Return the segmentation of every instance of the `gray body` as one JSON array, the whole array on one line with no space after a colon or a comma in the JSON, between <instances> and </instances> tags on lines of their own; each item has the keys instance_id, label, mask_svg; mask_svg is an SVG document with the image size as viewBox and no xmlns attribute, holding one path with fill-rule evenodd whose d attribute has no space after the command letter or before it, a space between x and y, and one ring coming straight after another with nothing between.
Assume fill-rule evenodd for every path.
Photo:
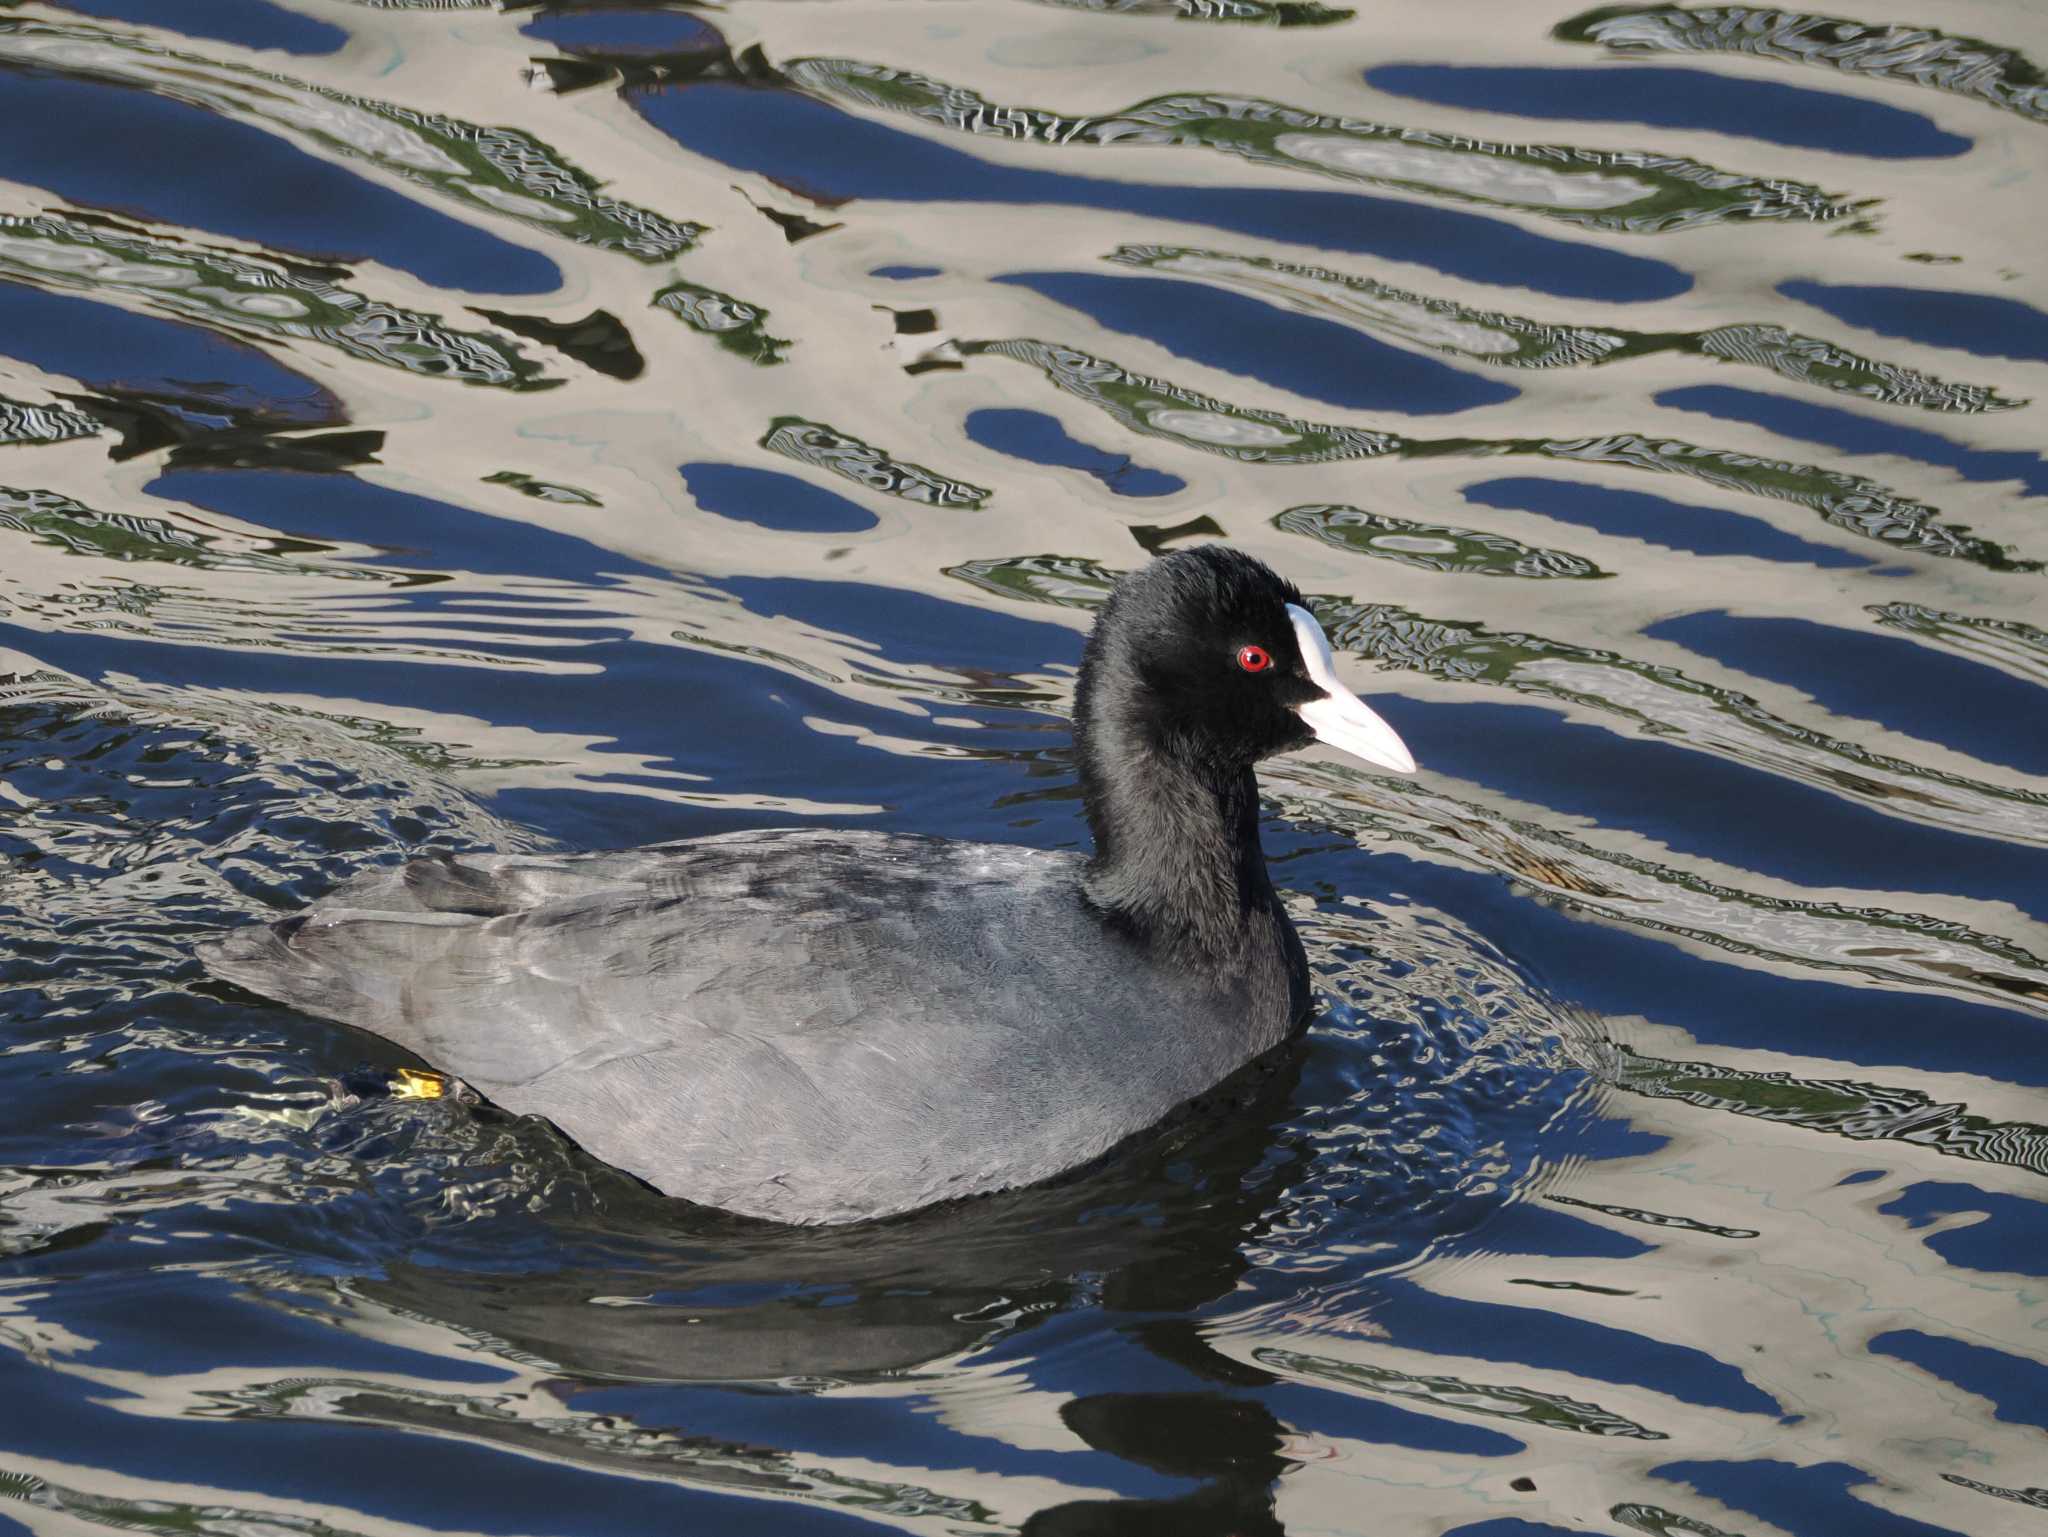
<instances>
[{"instance_id":1,"label":"gray body","mask_svg":"<svg viewBox=\"0 0 2048 1537\"><path fill-rule=\"evenodd\" d=\"M854 1221L1044 1179L1095 1158L1282 1042L1308 1011L1301 947L1269 886L1235 909L1232 953L1195 967L1177 945L1133 934L1085 893L1089 864L1078 856L873 832L746 832L611 855L434 857L361 875L305 914L201 948L213 972L262 994L387 1037L511 1112L544 1116L592 1154L677 1197L790 1224Z\"/></svg>"}]
</instances>

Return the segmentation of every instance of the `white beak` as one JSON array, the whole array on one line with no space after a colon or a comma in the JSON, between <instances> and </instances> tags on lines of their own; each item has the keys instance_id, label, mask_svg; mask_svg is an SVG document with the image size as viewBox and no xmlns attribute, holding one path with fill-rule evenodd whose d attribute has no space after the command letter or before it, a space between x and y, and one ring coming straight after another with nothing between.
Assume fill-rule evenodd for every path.
<instances>
[{"instance_id":1,"label":"white beak","mask_svg":"<svg viewBox=\"0 0 2048 1537\"><path fill-rule=\"evenodd\" d=\"M1290 603L1286 606L1310 680L1326 691L1324 696L1299 706L1297 712L1319 741L1373 764L1403 773L1415 772L1415 761L1395 731L1337 678L1331 649L1320 625L1306 609Z\"/></svg>"}]
</instances>

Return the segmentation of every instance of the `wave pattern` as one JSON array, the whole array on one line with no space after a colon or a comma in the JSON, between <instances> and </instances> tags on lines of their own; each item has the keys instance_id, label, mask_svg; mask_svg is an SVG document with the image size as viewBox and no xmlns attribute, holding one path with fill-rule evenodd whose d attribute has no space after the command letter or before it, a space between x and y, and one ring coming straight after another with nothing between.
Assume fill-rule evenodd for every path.
<instances>
[{"instance_id":1,"label":"wave pattern","mask_svg":"<svg viewBox=\"0 0 2048 1537\"><path fill-rule=\"evenodd\" d=\"M1529 578L1591 578L1607 575L1589 562L1565 551L1530 547L1500 535L1439 525L1418 523L1345 505L1307 505L1286 510L1275 519L1275 526L1347 550L1433 571Z\"/></svg>"},{"instance_id":2,"label":"wave pattern","mask_svg":"<svg viewBox=\"0 0 2048 1537\"><path fill-rule=\"evenodd\" d=\"M671 313L693 330L712 337L720 347L758 364L771 365L782 362L790 341L766 333L767 311L726 294L681 279L659 291L651 301L654 306Z\"/></svg>"},{"instance_id":3,"label":"wave pattern","mask_svg":"<svg viewBox=\"0 0 2048 1537\"><path fill-rule=\"evenodd\" d=\"M1420 1376L1357 1362L1335 1360L1267 1346L1254 1353L1257 1362L1283 1372L1333 1382L1350 1389L1397 1398L1414 1398L1442 1404L1456 1412L1504 1419L1583 1434L1651 1441L1669 1440L1669 1436L1595 1405L1560 1395L1515 1386L1479 1384L1448 1376Z\"/></svg>"},{"instance_id":4,"label":"wave pattern","mask_svg":"<svg viewBox=\"0 0 2048 1537\"><path fill-rule=\"evenodd\" d=\"M847 59L814 58L791 61L786 72L801 87L829 97L905 114L951 131L1052 145L1191 146L1210 148L1254 163L1547 215L1568 223L1637 234L1663 234L1733 220L1841 220L1861 208L1801 182L1742 176L1682 157L1548 145L1517 145L1309 112L1268 101L1227 95L1180 94L1154 98L1111 114L1075 116L990 103L974 91L913 72Z\"/></svg>"},{"instance_id":5,"label":"wave pattern","mask_svg":"<svg viewBox=\"0 0 2048 1537\"><path fill-rule=\"evenodd\" d=\"M741 8L443 0L172 6L0 9L0 1263L0 1525L308 1537L537 1530L1282 1533L1984 1531L2039 1515L2039 1239L2048 1205L2047 1028L2048 636L2040 615L2044 330L2026 193L2046 35L2035 17L1969 0L1935 28L1721 6L1503 10L1487 36L1428 8L1361 17L1307 0L1054 0L934 12L872 1ZM208 979L194 943L421 851L595 849L815 822L1071 849L1086 846L1069 730L1082 633L1120 575L1151 554L1221 537L1296 580L1354 682L1424 765L1399 777L1312 750L1261 765L1261 837L1307 954L1320 1009L1303 1039L1231 1089L1228 1115L1176 1118L1066 1180L868 1228L790 1233L670 1201L472 1095L413 1096L396 1049ZM1358 42L1444 86L1415 126L1367 118ZM1476 63L1547 119L1465 111L1450 88ZM1639 93L1553 143L1580 84L1608 74Z\"/></svg>"},{"instance_id":6,"label":"wave pattern","mask_svg":"<svg viewBox=\"0 0 2048 1537\"><path fill-rule=\"evenodd\" d=\"M1400 453L1406 456L1527 454L1565 463L1602 465L1688 477L1717 488L1805 506L1835 528L1879 542L2003 570L2039 571L2042 562L2016 557L2007 547L1938 520L1938 509L1859 474L1629 431L1569 439L1507 440L1414 440L1365 428L1313 423L1267 410L1234 406L1067 346L1021 339L961 344L962 354L1004 356L1035 366L1058 388L1094 404L1129 429L1244 462L1264 464L1308 464Z\"/></svg>"},{"instance_id":7,"label":"wave pattern","mask_svg":"<svg viewBox=\"0 0 2048 1537\"><path fill-rule=\"evenodd\" d=\"M868 489L911 502L948 507L979 508L992 493L985 488L944 476L923 467L895 460L883 451L823 424L785 416L773 422L760 444L770 451L852 481Z\"/></svg>"},{"instance_id":8,"label":"wave pattern","mask_svg":"<svg viewBox=\"0 0 2048 1537\"><path fill-rule=\"evenodd\" d=\"M2048 630L2025 622L1988 616L1945 612L1914 603L1872 605L1869 610L1879 623L1947 647L1971 659L2010 671L2032 682L2048 683Z\"/></svg>"},{"instance_id":9,"label":"wave pattern","mask_svg":"<svg viewBox=\"0 0 2048 1537\"><path fill-rule=\"evenodd\" d=\"M2048 1173L2048 1126L2022 1122L1995 1122L1970 1113L1963 1104L1934 1102L1920 1092L1858 1082L1810 1079L1783 1073L1758 1073L1706 1063L1659 1060L1624 1052L1616 1081L1630 1092L1685 1102L1742 1116L1794 1124L1806 1130L1857 1140L1901 1140L1927 1147L1947 1157L2012 1167L2038 1174Z\"/></svg>"},{"instance_id":10,"label":"wave pattern","mask_svg":"<svg viewBox=\"0 0 2048 1537\"><path fill-rule=\"evenodd\" d=\"M329 152L366 162L471 209L486 208L544 233L655 263L681 254L694 246L703 226L674 220L603 195L593 177L562 160L537 138L519 129L484 125L315 85L278 73L227 66L187 53L147 47L100 30L0 19L0 64L43 69L143 87L307 141Z\"/></svg>"},{"instance_id":11,"label":"wave pattern","mask_svg":"<svg viewBox=\"0 0 2048 1537\"><path fill-rule=\"evenodd\" d=\"M1105 259L1115 264L1207 282L1484 365L1538 369L1589 366L1676 351L1767 369L1785 378L1876 402L1961 414L2012 409L2026 402L2007 400L1988 387L1948 382L1903 366L1864 357L1829 342L1765 323L1721 325L1704 331L1666 335L1544 323L1500 311L1484 311L1316 266L1182 247L1123 245Z\"/></svg>"},{"instance_id":12,"label":"wave pattern","mask_svg":"<svg viewBox=\"0 0 2048 1537\"><path fill-rule=\"evenodd\" d=\"M1114 363L1075 349L1028 339L963 344L962 354L1005 356L1038 368L1053 385L1102 409L1130 430L1191 446L1241 462L1263 464L1305 464L1373 457L1398 451L1403 441L1395 435L1358 428L1315 424L1271 411L1240 407L1159 379L1132 373Z\"/></svg>"},{"instance_id":13,"label":"wave pattern","mask_svg":"<svg viewBox=\"0 0 2048 1537\"><path fill-rule=\"evenodd\" d=\"M1116 15L1166 16L1189 21L1263 24L1283 27L1332 25L1353 18L1355 11L1325 6L1316 0L1038 0L1065 9Z\"/></svg>"},{"instance_id":14,"label":"wave pattern","mask_svg":"<svg viewBox=\"0 0 2048 1537\"><path fill-rule=\"evenodd\" d=\"M217 323L222 327L326 344L379 365L466 383L519 389L547 386L538 366L507 342L446 327L435 318L367 298L329 282L218 250L187 250L165 241L49 215L27 217L0 214L0 274L103 296L121 296L171 314Z\"/></svg>"},{"instance_id":15,"label":"wave pattern","mask_svg":"<svg viewBox=\"0 0 2048 1537\"><path fill-rule=\"evenodd\" d=\"M1912 24L1875 24L1809 13L1735 5L1694 7L1621 5L1594 10L1557 25L1556 35L1568 41L1593 42L1619 53L1732 53L1809 65L1940 90L1974 99L2037 121L2048 121L2048 90L2039 67L2015 49Z\"/></svg>"},{"instance_id":16,"label":"wave pattern","mask_svg":"<svg viewBox=\"0 0 2048 1537\"><path fill-rule=\"evenodd\" d=\"M57 406L29 404L0 398L0 444L50 443L97 435L100 429L97 421L89 416Z\"/></svg>"}]
</instances>

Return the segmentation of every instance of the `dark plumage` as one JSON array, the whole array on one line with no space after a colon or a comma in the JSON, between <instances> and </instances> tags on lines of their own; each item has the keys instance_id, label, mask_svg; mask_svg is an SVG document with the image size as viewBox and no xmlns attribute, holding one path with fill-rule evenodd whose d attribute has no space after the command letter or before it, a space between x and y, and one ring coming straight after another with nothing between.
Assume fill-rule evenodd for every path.
<instances>
[{"instance_id":1,"label":"dark plumage","mask_svg":"<svg viewBox=\"0 0 2048 1537\"><path fill-rule=\"evenodd\" d=\"M1412 767L1396 737L1334 679L1326 644L1295 590L1249 556L1211 545L1160 558L1121 581L1085 647L1075 727L1094 858L864 831L746 832L621 853L555 857L442 855L364 874L304 914L201 947L213 971L258 992L390 1038L510 1111L544 1115L593 1154L676 1196L782 1222L848 1222L1043 1179L1093 1159L1285 1040L1311 1012L1306 958L1268 877L1257 834L1256 760L1323 738L1397 768Z\"/></svg>"}]
</instances>

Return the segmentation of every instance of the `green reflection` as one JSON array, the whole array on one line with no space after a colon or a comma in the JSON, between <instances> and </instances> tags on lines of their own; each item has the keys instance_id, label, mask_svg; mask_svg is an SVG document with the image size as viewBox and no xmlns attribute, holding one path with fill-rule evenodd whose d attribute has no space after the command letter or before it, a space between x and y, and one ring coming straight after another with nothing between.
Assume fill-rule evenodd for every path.
<instances>
[{"instance_id":1,"label":"green reflection","mask_svg":"<svg viewBox=\"0 0 2048 1537\"><path fill-rule=\"evenodd\" d=\"M1268 411L1242 408L1128 370L1077 349L1026 339L960 343L962 356L1001 355L1037 367L1055 386L1103 410L1133 431L1252 464L1316 463L1397 453L1407 457L1493 457L1531 455L1565 462L1601 464L1693 478L1721 488L1807 507L1835 527L1882 543L1940 557L1959 558L2000 571L2038 571L2043 563L2014 557L2005 546L1969 534L1966 527L1937 521L1938 510L1862 476L1825 467L1692 444L1669 436L1622 432L1571 439L1409 439L1363 428L1312 423Z\"/></svg>"},{"instance_id":2,"label":"green reflection","mask_svg":"<svg viewBox=\"0 0 2048 1537\"><path fill-rule=\"evenodd\" d=\"M2039 571L2043 563L2011 556L2007 547L1969 534L1965 526L1936 522L1937 509L1864 477L1820 466L1697 445L1665 436L1620 432L1569 440L1523 440L1502 444L1471 444L1476 451L1529 453L1561 461L1608 464L1688 477L1725 489L1806 506L1832 526L1868 538L1931 555L1962 559L1999 571Z\"/></svg>"},{"instance_id":3,"label":"green reflection","mask_svg":"<svg viewBox=\"0 0 2048 1537\"><path fill-rule=\"evenodd\" d=\"M1801 779L1884 811L1976 833L2034 842L2048 840L2048 794L2016 789L1910 763L1793 723L1769 712L1748 695L1697 680L1674 668L1639 661L1614 651L1558 641L1525 632L1491 630L1478 622L1430 619L1400 606L1327 599L1316 602L1316 612L1333 645L1419 672L1456 681L1498 684L1521 693L1571 703L1629 720L1645 735L1673 738Z\"/></svg>"},{"instance_id":4,"label":"green reflection","mask_svg":"<svg viewBox=\"0 0 2048 1537\"><path fill-rule=\"evenodd\" d=\"M856 482L868 489L916 503L978 510L993 493L989 490L889 456L883 451L826 425L793 416L776 417L759 446Z\"/></svg>"},{"instance_id":5,"label":"green reflection","mask_svg":"<svg viewBox=\"0 0 2048 1537\"><path fill-rule=\"evenodd\" d=\"M1680 353L1768 369L1784 378L1881 403L1961 413L2014 409L2027 402L2000 396L1988 386L1952 383L1903 366L1865 358L1829 342L1763 323L1728 324L1697 332L1653 333L1540 322L1502 312L1481 310L1325 268L1190 247L1130 244L1118 247L1105 260L1159 274L1186 278L1267 299L1291 309L1485 365L1536 369L1591 366L1662 353Z\"/></svg>"},{"instance_id":6,"label":"green reflection","mask_svg":"<svg viewBox=\"0 0 2048 1537\"><path fill-rule=\"evenodd\" d=\"M287 558L283 552L326 549L303 541L272 539L256 542L254 548L233 549L216 538L191 532L163 519L137 514L99 512L55 491L0 485L0 529L31 534L42 544L74 554L123 562L157 562L212 570L248 570L300 574L389 585L407 585L425 579L397 571L377 570Z\"/></svg>"},{"instance_id":7,"label":"green reflection","mask_svg":"<svg viewBox=\"0 0 2048 1537\"><path fill-rule=\"evenodd\" d=\"M101 221L90 225L50 215L28 217L0 215L0 273L40 284L138 298L154 309L232 330L321 343L368 361L426 376L515 389L546 388L553 383L509 341L444 327L437 318L366 298L329 282L298 274L279 263L232 255L215 249L194 250L161 239L114 231Z\"/></svg>"},{"instance_id":8,"label":"green reflection","mask_svg":"<svg viewBox=\"0 0 2048 1537\"><path fill-rule=\"evenodd\" d=\"M765 329L768 310L701 285L679 280L656 293L651 303L677 317L694 330L712 337L721 348L761 365L781 364L792 341L769 335Z\"/></svg>"},{"instance_id":9,"label":"green reflection","mask_svg":"<svg viewBox=\"0 0 2048 1537\"><path fill-rule=\"evenodd\" d=\"M1946 612L1918 604L1902 602L1866 608L1882 626L1899 629L1952 650L1978 662L2012 672L2032 682L2048 685L2048 630L2021 621Z\"/></svg>"},{"instance_id":10,"label":"green reflection","mask_svg":"<svg viewBox=\"0 0 2048 1537\"><path fill-rule=\"evenodd\" d=\"M1238 407L1165 381L1129 372L1118 365L1073 348L1027 339L960 343L962 356L987 354L1007 357L1038 368L1053 384L1103 410L1131 430L1248 463L1279 464L1317 463L1377 456L1403 449L1405 440L1391 434L1352 427L1321 425L1269 411Z\"/></svg>"},{"instance_id":11,"label":"green reflection","mask_svg":"<svg viewBox=\"0 0 2048 1537\"><path fill-rule=\"evenodd\" d=\"M1585 559L1560 550L1532 547L1501 535L1412 521L1341 504L1309 504L1288 509L1273 519L1274 526L1349 551L1421 569L1447 573L1530 578L1599 578L1611 575Z\"/></svg>"},{"instance_id":12,"label":"green reflection","mask_svg":"<svg viewBox=\"0 0 2048 1537\"><path fill-rule=\"evenodd\" d=\"M1513 1420L1526 1424L1600 1436L1659 1441L1669 1437L1596 1404L1523 1387L1480 1384L1449 1375L1420 1375L1276 1347L1259 1347L1252 1354L1257 1362L1288 1375L1305 1376L1381 1395L1422 1402L1440 1410Z\"/></svg>"},{"instance_id":13,"label":"green reflection","mask_svg":"<svg viewBox=\"0 0 2048 1537\"><path fill-rule=\"evenodd\" d=\"M2039 121L2048 121L2048 84L2040 67L2016 49L1911 23L1872 23L1782 9L1733 4L1697 7L1618 5L1592 10L1558 24L1552 34L1565 41L1592 43L1623 54L1731 53L1827 68L1867 77L1922 86L1970 98Z\"/></svg>"},{"instance_id":14,"label":"green reflection","mask_svg":"<svg viewBox=\"0 0 2048 1537\"><path fill-rule=\"evenodd\" d=\"M1330 25L1351 19L1356 14L1353 10L1328 7L1313 0L1037 0L1042 4L1094 13L1172 17L1189 21L1262 24L1284 27Z\"/></svg>"},{"instance_id":15,"label":"green reflection","mask_svg":"<svg viewBox=\"0 0 2048 1537\"><path fill-rule=\"evenodd\" d=\"M165 1534L169 1537L228 1537L363 1537L357 1529L336 1527L316 1518L265 1509L255 1509L221 1503L198 1504L185 1501L107 1496L56 1483L31 1474L0 1470L0 1499L14 1500L57 1516L120 1530Z\"/></svg>"},{"instance_id":16,"label":"green reflection","mask_svg":"<svg viewBox=\"0 0 2048 1537\"><path fill-rule=\"evenodd\" d=\"M498 627L487 613L444 625L433 616L379 602L359 584L381 591L448 583L450 575L357 562L375 551L359 546L352 552L312 540L187 529L161 517L96 511L56 492L0 486L0 615L29 616L43 628L113 632L143 640L334 657L363 656L494 669L596 671L594 663L536 654L537 638L519 626ZM75 572L10 551L7 535L17 534L90 563ZM321 585L261 587L212 579L226 573L314 579ZM587 623L553 628L548 651L591 644ZM273 730L284 706L270 704L263 729ZM521 601L520 593L499 593L498 610ZM207 572L205 579L188 579L178 568ZM547 603L537 610L553 619L561 608ZM358 584L352 592L333 583Z\"/></svg>"},{"instance_id":17,"label":"green reflection","mask_svg":"<svg viewBox=\"0 0 2048 1537\"><path fill-rule=\"evenodd\" d=\"M1996 1122L1970 1113L1963 1103L1939 1103L1919 1091L1849 1080L1827 1080L1646 1056L1616 1042L1610 1080L1617 1087L1652 1098L1681 1100L1694 1105L1859 1141L1901 1140L1955 1158L2048 1174L2048 1126L2025 1122Z\"/></svg>"},{"instance_id":18,"label":"green reflection","mask_svg":"<svg viewBox=\"0 0 2048 1537\"><path fill-rule=\"evenodd\" d=\"M0 63L135 85L296 139L325 153L362 161L454 200L468 210L487 209L549 235L654 262L674 257L692 247L705 226L675 221L601 194L596 179L562 159L543 142L519 129L481 125L308 83L282 74L223 63L94 28L0 19Z\"/></svg>"},{"instance_id":19,"label":"green reflection","mask_svg":"<svg viewBox=\"0 0 2048 1537\"><path fill-rule=\"evenodd\" d=\"M1077 116L991 103L972 90L910 71L843 58L807 58L787 65L790 81L825 97L908 114L933 125L968 133L1061 145L1174 145L1210 148L1248 161L1473 203L1543 214L1580 226L1631 233L1666 233L1735 219L1836 221L1867 206L1838 199L1809 184L1735 174L1686 158L1645 152L1593 150L1559 145L1518 145L1313 113L1246 96L1188 93L1152 98L1111 115Z\"/></svg>"},{"instance_id":20,"label":"green reflection","mask_svg":"<svg viewBox=\"0 0 2048 1537\"><path fill-rule=\"evenodd\" d=\"M1050 554L972 561L944 569L943 573L997 595L1067 607L1091 609L1104 603L1120 573L1083 558Z\"/></svg>"}]
</instances>

